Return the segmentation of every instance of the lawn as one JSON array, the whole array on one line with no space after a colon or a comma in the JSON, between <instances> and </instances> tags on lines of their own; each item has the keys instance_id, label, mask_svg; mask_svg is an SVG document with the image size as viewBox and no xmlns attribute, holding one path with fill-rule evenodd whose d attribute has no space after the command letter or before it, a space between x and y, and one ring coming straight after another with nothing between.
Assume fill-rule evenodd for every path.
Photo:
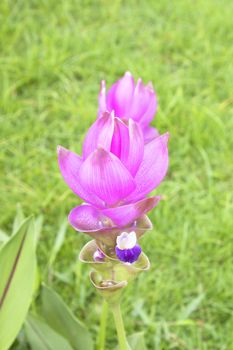
<instances>
[{"instance_id":1,"label":"lawn","mask_svg":"<svg viewBox=\"0 0 233 350\"><path fill-rule=\"evenodd\" d=\"M38 254L42 277L46 278L45 268L57 231L72 207L81 202L63 182L57 165L56 146L60 144L79 153L85 133L96 117L99 81L105 77L109 86L128 69L137 79L140 75L145 82L152 80L158 96L159 109L153 124L162 132L169 131L171 135L169 147L170 157L169 172L164 182L154 193L163 194L163 200L150 216L155 228L142 238L141 245L151 261L151 270L143 274L125 291L122 305L127 332L144 331L148 349L233 350L233 257L233 183L232 179L233 167L232 157L233 97L232 92L233 70L232 62L233 52L232 12L233 4L226 0L180 0L173 2L168 0L108 1L2 0L0 4L0 49L1 169L1 192L0 227L10 231L18 202L26 214L43 214L44 222ZM100 298L88 281L89 268L78 262L77 255L88 238L68 227L65 242L56 260L54 277L49 282L63 297L73 310L91 329L93 336L97 336L101 311ZM107 350L115 349L116 339L112 318L109 314Z\"/></svg>"}]
</instances>

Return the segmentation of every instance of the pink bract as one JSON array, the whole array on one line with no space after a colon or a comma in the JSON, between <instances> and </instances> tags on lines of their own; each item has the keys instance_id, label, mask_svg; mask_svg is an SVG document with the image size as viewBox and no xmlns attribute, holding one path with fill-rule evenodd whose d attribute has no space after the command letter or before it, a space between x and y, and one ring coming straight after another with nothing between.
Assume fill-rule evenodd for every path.
<instances>
[{"instance_id":1,"label":"pink bract","mask_svg":"<svg viewBox=\"0 0 233 350\"><path fill-rule=\"evenodd\" d=\"M84 200L87 204L74 208L71 212L69 218L70 223L78 230L83 230L86 221L86 226L93 225L93 229L98 229L102 222L110 222L112 226L122 227L132 223L157 205L161 197L145 197L158 186L166 174L168 166L168 133L153 138L148 142L144 143L143 131L139 123L132 119L125 120L115 117L113 113L106 113L96 120L89 130L84 141L82 157L60 146L58 148L58 160L60 169L64 179L73 192Z\"/></svg>"},{"instance_id":2,"label":"pink bract","mask_svg":"<svg viewBox=\"0 0 233 350\"><path fill-rule=\"evenodd\" d=\"M139 123L142 129L145 140L149 140L158 135L158 131L156 129L149 127L149 125L156 113L157 109L157 99L151 82L146 85L144 85L141 78L139 78L136 84L133 77L130 72L126 72L124 76L112 85L110 89L106 92L106 84L104 80L101 83L99 95L99 104L98 117L101 117L105 111L114 112L117 117L128 120L130 118Z\"/></svg>"}]
</instances>

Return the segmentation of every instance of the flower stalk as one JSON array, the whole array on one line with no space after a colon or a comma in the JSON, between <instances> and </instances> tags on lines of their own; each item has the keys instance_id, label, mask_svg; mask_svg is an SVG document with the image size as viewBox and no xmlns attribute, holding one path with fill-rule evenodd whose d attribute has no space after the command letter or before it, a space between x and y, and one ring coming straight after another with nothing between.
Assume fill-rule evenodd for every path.
<instances>
[{"instance_id":1,"label":"flower stalk","mask_svg":"<svg viewBox=\"0 0 233 350\"><path fill-rule=\"evenodd\" d=\"M97 241L93 240L85 245L81 251L79 258L81 262L89 264L93 269L90 274L90 278L93 285L105 300L103 306L98 343L98 350L104 350L108 307L112 310L116 327L119 345L119 350L129 350L130 348L127 342L120 306L123 289L127 286L128 282L135 278L140 273L149 269L150 263L146 256L142 251L137 261L132 264L119 260L112 250L110 248L103 245L101 248L105 247L105 251L102 251ZM122 235L124 242L117 240L121 248L122 248L129 243L125 241L125 235ZM129 233L130 242L133 243L131 239L135 236ZM107 255L108 252L111 255Z\"/></svg>"},{"instance_id":2,"label":"flower stalk","mask_svg":"<svg viewBox=\"0 0 233 350\"><path fill-rule=\"evenodd\" d=\"M128 350L130 349L127 341L125 331L124 324L121 311L120 303L116 303L112 308L113 315L117 332L119 347L120 350Z\"/></svg>"},{"instance_id":3,"label":"flower stalk","mask_svg":"<svg viewBox=\"0 0 233 350\"><path fill-rule=\"evenodd\" d=\"M104 300L103 299L102 310L100 324L99 336L98 343L98 349L101 350L105 350L106 331L108 312L109 307L107 302Z\"/></svg>"}]
</instances>

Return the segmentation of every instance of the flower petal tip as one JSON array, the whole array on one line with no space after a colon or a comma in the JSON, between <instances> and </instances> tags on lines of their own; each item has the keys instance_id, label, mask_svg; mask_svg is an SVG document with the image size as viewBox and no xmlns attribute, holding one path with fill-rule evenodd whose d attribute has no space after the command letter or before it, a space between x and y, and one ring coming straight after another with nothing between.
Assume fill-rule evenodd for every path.
<instances>
[{"instance_id":1,"label":"flower petal tip","mask_svg":"<svg viewBox=\"0 0 233 350\"><path fill-rule=\"evenodd\" d=\"M156 196L154 197L149 198L147 199L152 201L151 202L155 205L159 203L162 197L163 196Z\"/></svg>"},{"instance_id":2,"label":"flower petal tip","mask_svg":"<svg viewBox=\"0 0 233 350\"><path fill-rule=\"evenodd\" d=\"M60 145L58 145L57 148L57 152L58 154L63 147Z\"/></svg>"},{"instance_id":3,"label":"flower petal tip","mask_svg":"<svg viewBox=\"0 0 233 350\"><path fill-rule=\"evenodd\" d=\"M105 80L101 80L100 85L100 93L105 93L106 91L106 81Z\"/></svg>"},{"instance_id":4,"label":"flower petal tip","mask_svg":"<svg viewBox=\"0 0 233 350\"><path fill-rule=\"evenodd\" d=\"M148 89L151 93L155 93L153 85L154 84L150 81L149 81L146 87L148 88Z\"/></svg>"},{"instance_id":5,"label":"flower petal tip","mask_svg":"<svg viewBox=\"0 0 233 350\"><path fill-rule=\"evenodd\" d=\"M168 132L166 132L163 136L164 141L167 143L168 143L170 137L170 133Z\"/></svg>"},{"instance_id":6,"label":"flower petal tip","mask_svg":"<svg viewBox=\"0 0 233 350\"><path fill-rule=\"evenodd\" d=\"M126 77L132 77L132 75L130 71L126 71L124 75Z\"/></svg>"},{"instance_id":7,"label":"flower petal tip","mask_svg":"<svg viewBox=\"0 0 233 350\"><path fill-rule=\"evenodd\" d=\"M69 150L68 150L62 146L60 145L58 145L57 148L57 153L59 157L63 157L67 155L69 152Z\"/></svg>"}]
</instances>

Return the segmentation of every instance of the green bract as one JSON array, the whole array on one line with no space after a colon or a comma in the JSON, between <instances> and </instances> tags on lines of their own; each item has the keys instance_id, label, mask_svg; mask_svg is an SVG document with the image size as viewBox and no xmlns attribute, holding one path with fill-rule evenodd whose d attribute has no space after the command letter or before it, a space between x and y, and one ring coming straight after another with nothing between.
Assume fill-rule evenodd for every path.
<instances>
[{"instance_id":1,"label":"green bract","mask_svg":"<svg viewBox=\"0 0 233 350\"><path fill-rule=\"evenodd\" d=\"M139 274L140 272L148 270L150 266L149 260L145 254L141 252L140 258L133 264L128 264L124 263L117 259L115 255L114 250L110 248L104 251L102 250L104 257L101 261L95 261L93 257L94 253L100 248L99 241L92 240L85 245L81 251L79 257L80 261L84 263L89 264L95 271L91 271L90 278L92 283L108 302L113 303L120 300L119 299L122 290L128 283L131 280Z\"/></svg>"}]
</instances>

